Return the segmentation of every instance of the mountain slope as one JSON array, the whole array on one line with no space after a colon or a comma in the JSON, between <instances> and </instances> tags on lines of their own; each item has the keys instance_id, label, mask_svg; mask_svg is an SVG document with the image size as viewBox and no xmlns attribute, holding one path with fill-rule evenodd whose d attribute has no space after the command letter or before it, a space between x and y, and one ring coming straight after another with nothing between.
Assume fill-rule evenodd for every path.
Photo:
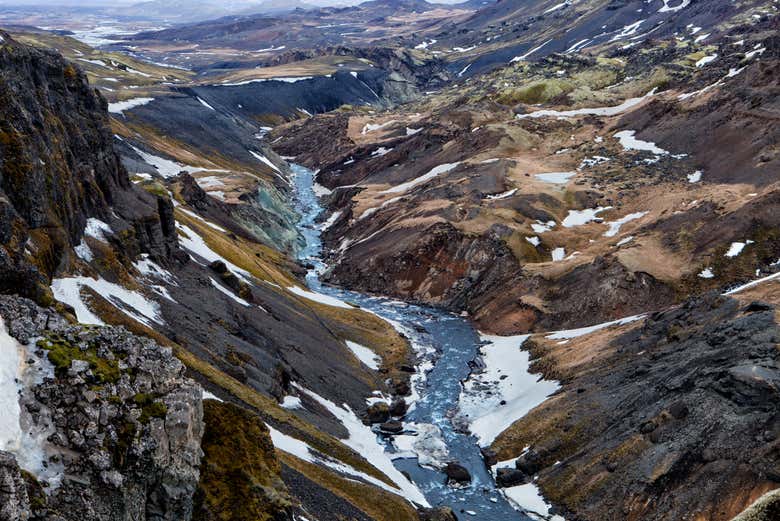
<instances>
[{"instance_id":1,"label":"mountain slope","mask_svg":"<svg viewBox=\"0 0 780 521\"><path fill-rule=\"evenodd\" d=\"M264 198L230 205L206 194L188 173L176 171L172 176L153 155L143 152L156 132L131 133L139 156L151 171L128 174L114 150L105 100L89 86L82 71L56 54L23 45L4 32L1 44L4 141L0 150L6 203L2 221L7 260L4 292L30 294L53 310L29 312L4 314L10 334L24 346L37 336L50 339L35 355L53 362L58 379L20 383L61 416L88 391L98 395L85 414L127 402L116 421L127 415L142 425L131 432L112 427L120 457L130 441L149 444L145 425L160 434L158 418L190 433L186 465L170 464L187 475L171 505L152 482L137 481L138 467L88 452L103 434L79 414L72 414L78 428L57 445L73 457L67 488L28 505L41 520L58 510L65 519L106 519L126 516L143 506L147 517L160 510L168 519L210 519L224 507L228 516L238 515L242 506L221 495L231 461L242 461L248 446L272 474L264 491L255 491L254 477L242 475L229 480L257 493L255 513L286 519L308 507L311 495L331 495L334 500L317 506L310 518L328 519L350 512L360 519L418 519L418 510L397 487L411 487L399 473L394 482L368 458L342 442L351 433L338 417L310 396L347 404L360 415L367 408L365 397L410 378L398 367L408 363L409 345L390 324L349 304L339 308L302 289L301 269L284 253L262 242L246 223L264 228L249 208L266 205ZM198 418L188 419L175 400L162 399L172 387L146 378L131 362L116 362L123 343L106 348L114 334L164 354L178 377L187 368L188 401ZM216 452L210 443L224 435L226 418L239 418L259 436ZM137 486L156 499L146 500L141 493L115 501L97 485L86 486L94 469L106 484ZM363 366L346 344L347 339L383 355L381 371ZM213 400L229 400L242 409L209 405L202 424L200 388L189 377L209 389ZM206 504L193 505L198 463L206 466L199 487L209 493ZM115 370L128 364L132 387L114 389ZM304 448L278 457L271 445L266 424L275 442ZM2 490L2 504L24 504L19 490ZM30 470L17 439L8 445L24 470ZM199 444L205 427L207 458L201 462ZM56 469L56 452L44 454L44 462ZM87 326L69 326L54 310ZM28 421L43 430L45 417L34 416ZM93 494L102 497L91 512L86 506ZM283 407L292 397L304 405L298 409ZM9 461L10 480L18 481L18 469ZM161 455L151 452L147 456L166 466ZM27 334L20 328L31 321L36 327ZM94 465L77 467L82 458L90 458ZM70 501L75 506L67 511L58 506ZM76 504L69 496L83 489ZM200 148L197 132L188 137ZM158 478L150 466L149 480ZM137 363L154 365L152 358Z\"/></svg>"}]
</instances>

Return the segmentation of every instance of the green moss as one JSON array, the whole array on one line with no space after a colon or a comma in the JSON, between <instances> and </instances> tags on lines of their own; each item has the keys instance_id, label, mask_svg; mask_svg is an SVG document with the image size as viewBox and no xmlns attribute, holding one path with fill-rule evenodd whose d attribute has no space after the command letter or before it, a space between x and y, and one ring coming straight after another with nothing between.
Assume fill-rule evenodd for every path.
<instances>
[{"instance_id":1,"label":"green moss","mask_svg":"<svg viewBox=\"0 0 780 521\"><path fill-rule=\"evenodd\" d=\"M279 518L289 512L294 505L280 476L281 466L278 460L267 428L257 415L232 404L209 400L204 402L204 419L206 427L201 445L204 455L202 462L200 482L195 496L194 521L269 521Z\"/></svg>"},{"instance_id":2,"label":"green moss","mask_svg":"<svg viewBox=\"0 0 780 521\"><path fill-rule=\"evenodd\" d=\"M162 401L153 401L142 406L142 412L138 420L141 424L148 424L152 418L165 418L167 411L167 407Z\"/></svg>"},{"instance_id":3,"label":"green moss","mask_svg":"<svg viewBox=\"0 0 780 521\"><path fill-rule=\"evenodd\" d=\"M567 81L554 79L548 80L539 80L522 87L507 90L498 95L496 102L506 105L513 105L518 103L533 104L537 104L547 102L553 98L570 92L574 89L574 85Z\"/></svg>"},{"instance_id":4,"label":"green moss","mask_svg":"<svg viewBox=\"0 0 780 521\"><path fill-rule=\"evenodd\" d=\"M96 347L89 347L85 349L72 343L61 335L53 335L38 341L38 346L48 351L48 359L54 365L56 374L63 375L70 369L73 360L80 360L88 362L90 368L98 381L104 383L113 383L119 380L120 372L117 360L110 360L98 356Z\"/></svg>"},{"instance_id":5,"label":"green moss","mask_svg":"<svg viewBox=\"0 0 780 521\"><path fill-rule=\"evenodd\" d=\"M33 512L39 511L45 508L47 504L47 497L43 487L34 475L24 469L20 469L21 475L25 483L26 489L28 495L30 506Z\"/></svg>"}]
</instances>

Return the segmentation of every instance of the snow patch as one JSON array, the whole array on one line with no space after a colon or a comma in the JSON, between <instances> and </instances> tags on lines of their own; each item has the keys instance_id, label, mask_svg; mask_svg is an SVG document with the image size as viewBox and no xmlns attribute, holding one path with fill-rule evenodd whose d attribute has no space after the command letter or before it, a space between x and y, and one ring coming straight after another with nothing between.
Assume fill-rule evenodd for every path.
<instances>
[{"instance_id":1,"label":"snow patch","mask_svg":"<svg viewBox=\"0 0 780 521\"><path fill-rule=\"evenodd\" d=\"M129 110L136 107L145 105L155 100L154 98L142 97L122 101L108 104L108 111L111 113L120 114L124 115L124 111Z\"/></svg>"},{"instance_id":2,"label":"snow patch","mask_svg":"<svg viewBox=\"0 0 780 521\"><path fill-rule=\"evenodd\" d=\"M375 467L395 483L403 496L409 500L427 507L429 503L417 487L399 471L395 467L381 445L377 443L376 434L358 418L352 410L345 404L341 407L311 391L293 383L299 390L307 394L324 407L339 420L349 433L349 437L342 441L346 445L365 458ZM387 484L382 487L387 489ZM398 494L396 490L391 490ZM379 480L373 480L380 483Z\"/></svg>"},{"instance_id":3,"label":"snow patch","mask_svg":"<svg viewBox=\"0 0 780 521\"><path fill-rule=\"evenodd\" d=\"M379 193L403 193L418 185L426 182L442 174L450 171L457 167L461 162L457 162L455 163L446 163L435 167L425 174L412 180L390 188Z\"/></svg>"},{"instance_id":4,"label":"snow patch","mask_svg":"<svg viewBox=\"0 0 780 521\"><path fill-rule=\"evenodd\" d=\"M347 346L359 361L371 369L377 371L382 363L382 359L371 349L358 343L346 340L345 342Z\"/></svg>"},{"instance_id":5,"label":"snow patch","mask_svg":"<svg viewBox=\"0 0 780 521\"><path fill-rule=\"evenodd\" d=\"M485 368L482 372L472 374L463 385L459 401L458 416L467 422L470 430L478 439L480 446L487 446L502 432L538 405L559 388L558 382L542 380L529 372L530 364L529 352L522 350L522 345L530 335L524 335L505 337L481 334L481 339L487 343L479 349ZM501 405L501 401L505 401L505 405Z\"/></svg>"},{"instance_id":6,"label":"snow patch","mask_svg":"<svg viewBox=\"0 0 780 521\"><path fill-rule=\"evenodd\" d=\"M619 141L625 150L647 151L657 155L663 155L668 154L668 151L658 147L654 143L641 140L635 138L636 131L632 130L626 130L615 133L614 135Z\"/></svg>"},{"instance_id":7,"label":"snow patch","mask_svg":"<svg viewBox=\"0 0 780 521\"><path fill-rule=\"evenodd\" d=\"M561 225L568 228L583 225L598 219L598 214L612 208L611 206L601 207L591 209L577 210L569 210L567 217L562 221Z\"/></svg>"},{"instance_id":8,"label":"snow patch","mask_svg":"<svg viewBox=\"0 0 780 521\"><path fill-rule=\"evenodd\" d=\"M141 294L100 278L96 279L82 276L69 278L53 279L51 287L55 298L73 307L76 312L77 319L80 323L103 325L103 321L91 312L83 301L80 292L82 287L87 287L111 303L118 309L134 319L150 327L154 327L154 324L163 324L159 306L156 302L150 300Z\"/></svg>"},{"instance_id":9,"label":"snow patch","mask_svg":"<svg viewBox=\"0 0 780 521\"><path fill-rule=\"evenodd\" d=\"M536 178L544 182L554 184L566 184L570 179L576 175L576 172L550 172L552 173L534 174Z\"/></svg>"},{"instance_id":10,"label":"snow patch","mask_svg":"<svg viewBox=\"0 0 780 521\"><path fill-rule=\"evenodd\" d=\"M334 297L314 292L295 286L289 286L287 290L296 295L300 296L309 300L339 308L350 309L355 309L354 307Z\"/></svg>"},{"instance_id":11,"label":"snow patch","mask_svg":"<svg viewBox=\"0 0 780 521\"><path fill-rule=\"evenodd\" d=\"M605 237L613 237L619 233L621 226L631 221L639 219L645 216L649 212L635 212L627 215L617 220L606 223L609 227L609 228L604 234Z\"/></svg>"}]
</instances>

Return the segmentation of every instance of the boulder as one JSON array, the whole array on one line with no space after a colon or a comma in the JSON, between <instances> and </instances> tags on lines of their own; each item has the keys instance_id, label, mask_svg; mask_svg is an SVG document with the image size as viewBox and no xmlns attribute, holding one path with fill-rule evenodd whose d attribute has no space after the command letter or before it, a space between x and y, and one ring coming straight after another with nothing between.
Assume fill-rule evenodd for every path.
<instances>
[{"instance_id":1,"label":"boulder","mask_svg":"<svg viewBox=\"0 0 780 521\"><path fill-rule=\"evenodd\" d=\"M377 402L368 407L366 411L366 418L369 422L373 424L378 423L382 423L387 422L390 418L390 408L386 402Z\"/></svg>"},{"instance_id":2,"label":"boulder","mask_svg":"<svg viewBox=\"0 0 780 521\"><path fill-rule=\"evenodd\" d=\"M471 476L468 470L463 466L455 462L450 462L442 469L447 477L447 484L454 484L463 485L471 482Z\"/></svg>"},{"instance_id":3,"label":"boulder","mask_svg":"<svg viewBox=\"0 0 780 521\"><path fill-rule=\"evenodd\" d=\"M387 433L398 434L404 431L403 423L397 420L391 420L380 424L380 430Z\"/></svg>"},{"instance_id":4,"label":"boulder","mask_svg":"<svg viewBox=\"0 0 780 521\"><path fill-rule=\"evenodd\" d=\"M497 487L504 488L511 487L528 483L530 480L529 476L516 468L506 467L497 469L496 481Z\"/></svg>"},{"instance_id":5,"label":"boulder","mask_svg":"<svg viewBox=\"0 0 780 521\"><path fill-rule=\"evenodd\" d=\"M541 456L535 449L529 449L516 460L515 465L517 469L529 476L532 476L542 469Z\"/></svg>"}]
</instances>

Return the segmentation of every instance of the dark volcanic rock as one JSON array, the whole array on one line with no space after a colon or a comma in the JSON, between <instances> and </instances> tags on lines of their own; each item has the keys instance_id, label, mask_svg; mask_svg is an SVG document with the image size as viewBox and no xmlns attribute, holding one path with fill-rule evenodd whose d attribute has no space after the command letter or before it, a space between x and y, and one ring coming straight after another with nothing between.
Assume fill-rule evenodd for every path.
<instances>
[{"instance_id":1,"label":"dark volcanic rock","mask_svg":"<svg viewBox=\"0 0 780 521\"><path fill-rule=\"evenodd\" d=\"M81 240L88 217L97 217L108 223L113 229L117 246L131 257L146 252L163 263L172 259L178 251L171 204L132 185L113 148L106 103L98 92L90 88L84 73L54 52L37 49L15 42L7 33L1 32L3 40L0 56L0 273L0 291L19 293L45 303L49 300L47 279L63 268L71 248ZM29 237L36 262L30 263L23 253Z\"/></svg>"},{"instance_id":2,"label":"dark volcanic rock","mask_svg":"<svg viewBox=\"0 0 780 521\"><path fill-rule=\"evenodd\" d=\"M388 421L390 418L390 409L387 403L383 402L377 402L368 407L366 412L366 416L367 420L371 423L382 423Z\"/></svg>"},{"instance_id":3,"label":"dark volcanic rock","mask_svg":"<svg viewBox=\"0 0 780 521\"><path fill-rule=\"evenodd\" d=\"M397 420L390 420L385 422L380 425L380 430L384 432L395 434L398 434L404 431L403 423Z\"/></svg>"},{"instance_id":4,"label":"dark volcanic rock","mask_svg":"<svg viewBox=\"0 0 780 521\"><path fill-rule=\"evenodd\" d=\"M530 478L523 472L517 469L509 468L500 468L497 470L496 483L499 487L511 487L524 484L530 481Z\"/></svg>"},{"instance_id":5,"label":"dark volcanic rock","mask_svg":"<svg viewBox=\"0 0 780 521\"><path fill-rule=\"evenodd\" d=\"M463 485L471 482L471 476L468 470L460 464L453 462L449 462L443 470L447 478L447 483Z\"/></svg>"},{"instance_id":6,"label":"dark volcanic rock","mask_svg":"<svg viewBox=\"0 0 780 521\"><path fill-rule=\"evenodd\" d=\"M727 519L746 506L746 501L775 486L780 462L780 351L777 347L780 334L773 309L744 313L744 306L734 299L711 294L649 317L644 324L612 340L607 358L585 364L557 397L557 411L543 410L539 414L571 414L561 429L549 429L539 435L539 445L549 446L537 463L531 451L518 460L517 467L530 474L538 471L541 492L558 504L573 510L576 497L578 515L585 519L602 519L626 508L634 508L637 519L654 520L682 519L693 510L713 519ZM611 472L601 485L592 485L603 470ZM556 438L572 440L571 429L576 429L576 440L553 444ZM566 465L551 465L557 460L566 458ZM568 486L558 488L565 473Z\"/></svg>"}]
</instances>

